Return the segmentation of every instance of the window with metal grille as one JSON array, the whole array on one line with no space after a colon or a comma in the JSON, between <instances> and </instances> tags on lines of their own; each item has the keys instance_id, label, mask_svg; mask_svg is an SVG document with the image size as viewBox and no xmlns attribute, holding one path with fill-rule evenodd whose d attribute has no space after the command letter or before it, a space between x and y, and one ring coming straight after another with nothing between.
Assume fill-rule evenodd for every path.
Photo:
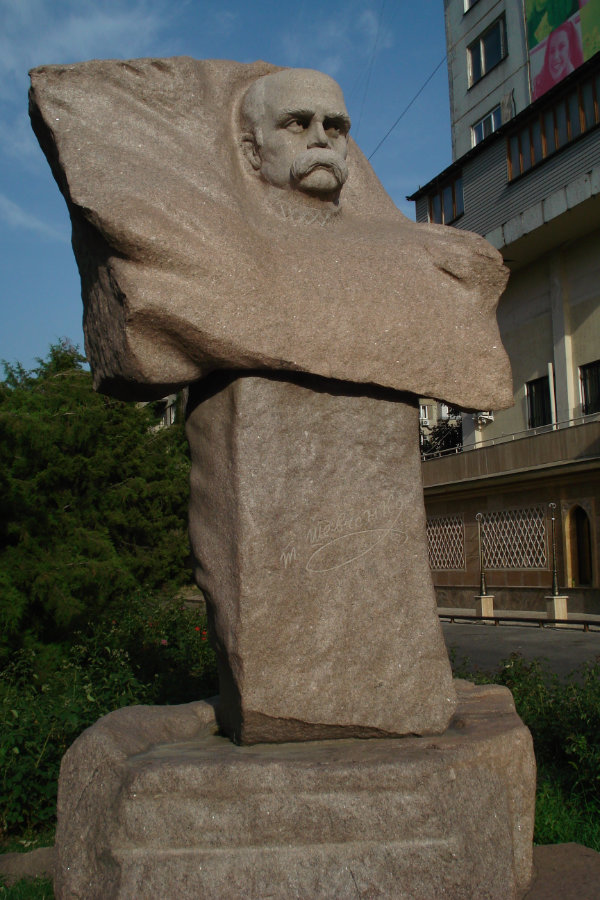
<instances>
[{"instance_id":1,"label":"window with metal grille","mask_svg":"<svg viewBox=\"0 0 600 900\"><path fill-rule=\"evenodd\" d=\"M526 386L528 413L528 428L534 428L550 424L552 420L550 393L550 385L548 375L543 377L527 382Z\"/></svg>"},{"instance_id":2,"label":"window with metal grille","mask_svg":"<svg viewBox=\"0 0 600 900\"><path fill-rule=\"evenodd\" d=\"M583 415L588 415L594 413L600 412L600 360L598 360L580 367L580 383L582 407Z\"/></svg>"},{"instance_id":3,"label":"window with metal grille","mask_svg":"<svg viewBox=\"0 0 600 900\"><path fill-rule=\"evenodd\" d=\"M464 523L461 515L447 515L427 519L427 531L430 567L435 570L465 569L464 540Z\"/></svg>"},{"instance_id":4,"label":"window with metal grille","mask_svg":"<svg viewBox=\"0 0 600 900\"><path fill-rule=\"evenodd\" d=\"M481 523L481 530L483 561L485 569L548 569L546 518L546 510L542 507L525 508L495 511L484 513Z\"/></svg>"}]
</instances>

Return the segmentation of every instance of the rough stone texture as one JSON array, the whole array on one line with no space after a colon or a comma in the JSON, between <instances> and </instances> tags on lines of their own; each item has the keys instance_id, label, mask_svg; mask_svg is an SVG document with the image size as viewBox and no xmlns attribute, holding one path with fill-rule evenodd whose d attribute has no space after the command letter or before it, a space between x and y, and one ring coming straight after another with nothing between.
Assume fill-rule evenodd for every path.
<instances>
[{"instance_id":1,"label":"rough stone texture","mask_svg":"<svg viewBox=\"0 0 600 900\"><path fill-rule=\"evenodd\" d=\"M547 845L534 847L533 857L535 878L530 889L525 896L527 900L600 900L600 854L589 848L573 843L567 843L556 845Z\"/></svg>"},{"instance_id":2,"label":"rough stone texture","mask_svg":"<svg viewBox=\"0 0 600 900\"><path fill-rule=\"evenodd\" d=\"M533 861L534 879L531 887L525 895L526 900L554 900L558 896L563 900L600 900L600 853L578 844L569 844L533 846ZM9 853L0 855L0 875L8 886L23 878L52 877L54 870L54 847L35 850L25 853Z\"/></svg>"},{"instance_id":3,"label":"rough stone texture","mask_svg":"<svg viewBox=\"0 0 600 900\"><path fill-rule=\"evenodd\" d=\"M418 413L416 401L392 391L372 390L366 395L353 386L306 377L295 383L270 377L215 378L192 390L187 429L192 457L190 536L196 562L196 580L206 595L211 633L220 656L220 724L238 742L309 740L331 737L437 733L445 729L456 705L450 667L438 617L428 560L418 443Z\"/></svg>"},{"instance_id":4,"label":"rough stone texture","mask_svg":"<svg viewBox=\"0 0 600 900\"><path fill-rule=\"evenodd\" d=\"M31 879L39 877L53 879L55 868L55 847L44 847L25 853L13 852L0 855L0 885L4 882L8 887L22 879Z\"/></svg>"},{"instance_id":5,"label":"rough stone texture","mask_svg":"<svg viewBox=\"0 0 600 900\"><path fill-rule=\"evenodd\" d=\"M73 243L82 279L86 347L98 389L132 399L158 398L219 368L274 369L305 372L442 398L465 408L501 408L513 403L509 364L498 334L494 310L507 278L499 253L479 236L440 226L415 224L398 212L355 143L348 142L348 181L342 191L339 215L322 214L320 200L278 190L257 180L244 154L239 108L246 91L259 77L278 71L275 66L179 58L89 62L39 68L32 71L31 112L33 126L68 204L73 224Z\"/></svg>"},{"instance_id":6,"label":"rough stone texture","mask_svg":"<svg viewBox=\"0 0 600 900\"><path fill-rule=\"evenodd\" d=\"M167 715L157 720L154 709L123 710L110 714L84 733L66 754L61 768L57 838L58 861L55 888L57 897L84 900L142 897L245 900L352 897L427 900L437 897L501 900L518 897L530 885L535 773L530 735L515 714L512 698L506 689L458 683L460 703L451 726L442 737L336 741L239 747L216 735L211 706L196 703L170 711L179 718L180 735Z\"/></svg>"}]
</instances>

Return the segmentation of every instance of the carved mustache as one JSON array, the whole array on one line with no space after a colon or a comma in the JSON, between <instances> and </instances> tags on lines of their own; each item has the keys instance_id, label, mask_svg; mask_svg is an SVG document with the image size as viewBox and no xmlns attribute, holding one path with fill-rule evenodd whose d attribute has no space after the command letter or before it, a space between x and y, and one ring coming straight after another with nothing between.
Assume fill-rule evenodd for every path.
<instances>
[{"instance_id":1,"label":"carved mustache","mask_svg":"<svg viewBox=\"0 0 600 900\"><path fill-rule=\"evenodd\" d=\"M340 187L344 184L348 177L348 167L344 159L337 153L331 150L319 148L313 148L299 154L294 160L291 167L291 172L292 178L296 181L300 181L315 169L321 167L331 170L335 177Z\"/></svg>"}]
</instances>

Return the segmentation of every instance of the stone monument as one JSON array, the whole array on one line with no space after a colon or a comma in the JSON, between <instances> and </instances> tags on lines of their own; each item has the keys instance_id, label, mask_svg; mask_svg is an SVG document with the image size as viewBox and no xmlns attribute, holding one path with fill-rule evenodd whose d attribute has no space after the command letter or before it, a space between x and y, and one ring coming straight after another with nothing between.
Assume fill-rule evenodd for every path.
<instances>
[{"instance_id":1,"label":"stone monument","mask_svg":"<svg viewBox=\"0 0 600 900\"><path fill-rule=\"evenodd\" d=\"M453 684L429 573L418 447L418 395L435 396L466 408L501 408L512 402L510 370L498 333L494 310L507 278L499 254L479 237L439 226L416 226L397 211L348 133L351 124L338 84L316 71L182 59L93 62L33 70L30 107L33 126L68 205L82 285L86 347L98 389L126 399L152 399L191 384L187 428L192 457L190 531L197 582L204 592L219 663L220 698L174 710L135 710L112 714L84 734L64 758L59 793L57 896L66 897L197 897L517 897L530 877L534 776L531 741L504 692Z\"/></svg>"}]
</instances>

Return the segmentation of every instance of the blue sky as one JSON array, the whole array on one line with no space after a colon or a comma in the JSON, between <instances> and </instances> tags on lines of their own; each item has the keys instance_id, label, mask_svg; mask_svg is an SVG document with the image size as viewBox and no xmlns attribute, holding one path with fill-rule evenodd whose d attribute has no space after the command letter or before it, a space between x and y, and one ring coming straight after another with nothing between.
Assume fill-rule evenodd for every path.
<instances>
[{"instance_id":1,"label":"blue sky","mask_svg":"<svg viewBox=\"0 0 600 900\"><path fill-rule=\"evenodd\" d=\"M30 127L27 112L28 69L37 65L103 58L189 55L198 58L226 58L248 63L260 58L279 65L317 68L335 77L342 87L353 124L351 133L368 156L443 58L445 52L443 0L420 0L418 4L397 0L293 0L33 0L0 0L0 255L2 275L0 301L0 358L32 367L36 356L44 356L50 343L65 335L83 347L79 278L70 245L70 226L66 207ZM373 168L397 205L414 219L413 205L404 198L451 162L447 74L445 63L372 159Z\"/></svg>"}]
</instances>

